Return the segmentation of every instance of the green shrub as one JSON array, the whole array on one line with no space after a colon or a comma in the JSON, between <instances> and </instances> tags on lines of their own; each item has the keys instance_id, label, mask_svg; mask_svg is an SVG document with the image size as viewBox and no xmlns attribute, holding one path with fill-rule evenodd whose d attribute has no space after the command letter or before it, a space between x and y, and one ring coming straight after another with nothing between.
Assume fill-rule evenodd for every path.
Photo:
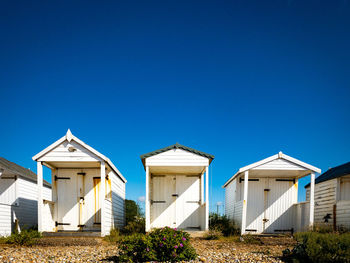
<instances>
[{"instance_id":1,"label":"green shrub","mask_svg":"<svg viewBox=\"0 0 350 263\"><path fill-rule=\"evenodd\" d=\"M119 243L120 250L119 257L119 262L143 262L152 261L156 260L156 255L154 252L153 245L151 239L148 235L140 234L133 234L128 236L123 237Z\"/></svg>"},{"instance_id":2,"label":"green shrub","mask_svg":"<svg viewBox=\"0 0 350 263\"><path fill-rule=\"evenodd\" d=\"M37 239L41 238L41 234L37 231L36 230L28 229L29 230L24 230L19 233L14 233L12 234L8 237L6 237L6 242L7 244L26 245L32 245L36 243Z\"/></svg>"},{"instance_id":3,"label":"green shrub","mask_svg":"<svg viewBox=\"0 0 350 263\"><path fill-rule=\"evenodd\" d=\"M197 255L195 250L190 243L190 237L188 233L167 227L160 229L156 229L147 234L135 234L125 237L119 242L120 252L119 260L122 262L137 262L156 261L165 262L163 261L173 262L196 259Z\"/></svg>"},{"instance_id":4,"label":"green shrub","mask_svg":"<svg viewBox=\"0 0 350 263\"><path fill-rule=\"evenodd\" d=\"M128 224L122 229L122 233L128 235L136 233L145 233L145 219L143 218L135 218L135 220L133 221L128 222Z\"/></svg>"},{"instance_id":5,"label":"green shrub","mask_svg":"<svg viewBox=\"0 0 350 263\"><path fill-rule=\"evenodd\" d=\"M120 233L119 229L115 228L114 228L110 230L110 234L105 236L104 239L106 241L115 243L116 242L120 239Z\"/></svg>"},{"instance_id":6,"label":"green shrub","mask_svg":"<svg viewBox=\"0 0 350 263\"><path fill-rule=\"evenodd\" d=\"M228 236L236 235L240 233L239 228L237 228L234 221L229 219L226 215L222 216L219 215L215 213L211 213L209 219L209 228L210 230L221 231L223 235L227 237Z\"/></svg>"},{"instance_id":7,"label":"green shrub","mask_svg":"<svg viewBox=\"0 0 350 263\"><path fill-rule=\"evenodd\" d=\"M295 233L295 237L297 241L297 245L291 251L287 250L284 251L284 256L288 259L299 260L299 262L318 262L322 263L333 262L350 262L350 234L321 233L313 232Z\"/></svg>"}]
</instances>

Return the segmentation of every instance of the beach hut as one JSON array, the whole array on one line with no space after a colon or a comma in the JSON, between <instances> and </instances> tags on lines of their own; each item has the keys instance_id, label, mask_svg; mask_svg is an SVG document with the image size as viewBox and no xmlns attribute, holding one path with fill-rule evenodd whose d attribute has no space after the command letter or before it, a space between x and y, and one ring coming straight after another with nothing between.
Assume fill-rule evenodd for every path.
<instances>
[{"instance_id":1,"label":"beach hut","mask_svg":"<svg viewBox=\"0 0 350 263\"><path fill-rule=\"evenodd\" d=\"M141 159L146 172L146 189L145 208L146 232L153 228L170 227L194 231L203 230L208 230L209 218L209 166L215 156L175 143L176 144L142 155Z\"/></svg>"},{"instance_id":2,"label":"beach hut","mask_svg":"<svg viewBox=\"0 0 350 263\"><path fill-rule=\"evenodd\" d=\"M316 223L323 223L331 225L335 230L340 226L350 228L350 162L346 163L330 169L315 179L315 191L314 196L315 202L314 217ZM305 186L306 190L306 200L310 200L310 186L309 184Z\"/></svg>"},{"instance_id":3,"label":"beach hut","mask_svg":"<svg viewBox=\"0 0 350 263\"><path fill-rule=\"evenodd\" d=\"M119 228L124 226L125 222L125 188L126 180L113 163L106 157L76 137L68 130L65 136L61 138L33 157L33 160L37 162L38 190L38 225L39 231L46 232L91 232L103 236L108 234L113 227ZM51 169L52 187L52 201L46 202L43 198L42 184L43 176L43 165Z\"/></svg>"},{"instance_id":4,"label":"beach hut","mask_svg":"<svg viewBox=\"0 0 350 263\"><path fill-rule=\"evenodd\" d=\"M313 224L313 217L314 203L313 196L315 173L320 173L321 170L313 166L286 155L281 152L275 155L239 169L224 185L225 193L225 212L228 217L236 222L241 230L241 234L282 233L302 230ZM298 179L306 176L311 174L311 197L309 202L298 203Z\"/></svg>"},{"instance_id":5,"label":"beach hut","mask_svg":"<svg viewBox=\"0 0 350 263\"><path fill-rule=\"evenodd\" d=\"M35 173L30 170L8 160L4 158L0 157L0 236L6 236L11 234L15 229L19 231L24 228L34 227L38 225L37 200L37 177ZM43 198L45 200L51 200L51 185L44 179L42 188Z\"/></svg>"}]
</instances>

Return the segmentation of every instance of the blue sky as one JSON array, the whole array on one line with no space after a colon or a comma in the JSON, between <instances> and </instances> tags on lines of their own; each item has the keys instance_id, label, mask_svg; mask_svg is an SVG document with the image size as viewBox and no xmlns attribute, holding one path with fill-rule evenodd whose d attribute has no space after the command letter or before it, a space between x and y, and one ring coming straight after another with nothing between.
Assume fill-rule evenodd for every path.
<instances>
[{"instance_id":1,"label":"blue sky","mask_svg":"<svg viewBox=\"0 0 350 263\"><path fill-rule=\"evenodd\" d=\"M177 142L216 155L211 167L211 210L217 201L224 201L223 184L238 168L274 154L280 151L325 170L333 166L349 161L350 151L349 131L350 127L350 3L346 1L269 1L234 0L228 1L32 1L0 1L0 95L2 112L0 136L1 156L31 169L36 169L32 156L64 135L68 127L78 137L111 159L128 180L126 197L132 200L144 195L144 172L139 155Z\"/></svg>"}]
</instances>

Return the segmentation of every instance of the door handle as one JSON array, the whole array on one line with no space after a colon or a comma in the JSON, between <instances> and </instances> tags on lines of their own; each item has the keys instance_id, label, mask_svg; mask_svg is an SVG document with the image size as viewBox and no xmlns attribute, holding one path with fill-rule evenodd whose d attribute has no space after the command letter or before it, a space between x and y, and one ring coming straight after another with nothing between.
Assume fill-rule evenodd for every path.
<instances>
[{"instance_id":1,"label":"door handle","mask_svg":"<svg viewBox=\"0 0 350 263\"><path fill-rule=\"evenodd\" d=\"M176 194L172 194L173 197L178 197L180 195Z\"/></svg>"}]
</instances>

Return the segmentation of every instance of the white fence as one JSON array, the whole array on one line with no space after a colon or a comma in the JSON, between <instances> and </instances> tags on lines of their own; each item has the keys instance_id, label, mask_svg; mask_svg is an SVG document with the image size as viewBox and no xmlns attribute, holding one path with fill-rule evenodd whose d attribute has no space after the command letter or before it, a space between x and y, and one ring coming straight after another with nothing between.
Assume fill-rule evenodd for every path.
<instances>
[{"instance_id":1,"label":"white fence","mask_svg":"<svg viewBox=\"0 0 350 263\"><path fill-rule=\"evenodd\" d=\"M301 203L294 204L293 208L294 210L294 230L297 232L303 231L307 231L309 226L310 212L310 206L309 202L299 202Z\"/></svg>"}]
</instances>

